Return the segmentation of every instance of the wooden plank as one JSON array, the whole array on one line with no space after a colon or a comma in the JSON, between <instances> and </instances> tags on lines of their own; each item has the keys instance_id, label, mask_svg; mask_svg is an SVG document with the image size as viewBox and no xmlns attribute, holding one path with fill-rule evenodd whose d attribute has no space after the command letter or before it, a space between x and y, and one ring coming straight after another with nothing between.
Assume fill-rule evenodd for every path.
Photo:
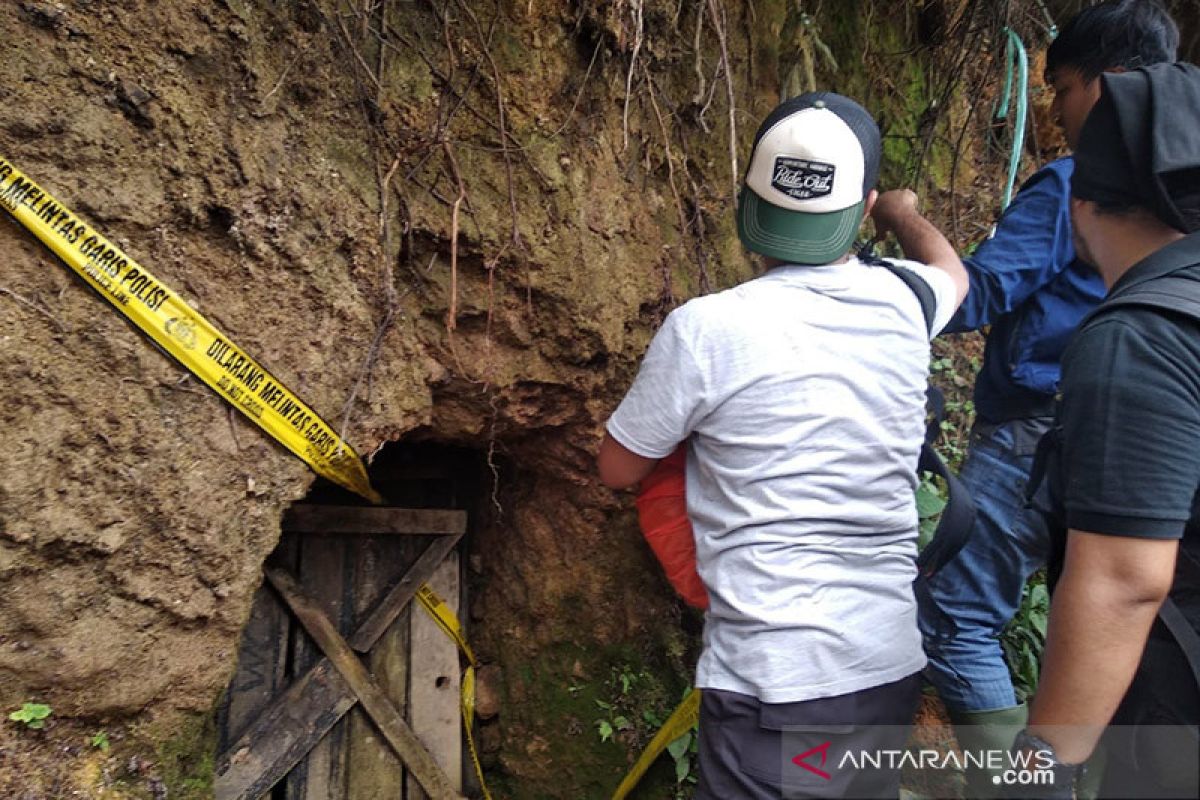
<instances>
[{"instance_id":1,"label":"wooden plank","mask_svg":"<svg viewBox=\"0 0 1200 800\"><path fill-rule=\"evenodd\" d=\"M256 800L271 790L311 748L356 702L354 694L344 679L328 660L324 660L293 684L246 730L238 741L221 755L215 767L214 782L214 800Z\"/></svg>"},{"instance_id":2,"label":"wooden plank","mask_svg":"<svg viewBox=\"0 0 1200 800\"><path fill-rule=\"evenodd\" d=\"M351 610L344 607L348 587L346 582L348 541L341 536L300 536L299 577L308 596L339 631L344 630ZM316 743L301 764L288 775L285 800L341 800L345 792L347 752L346 741L347 725L344 720L336 723L332 729ZM300 676L320 660L324 655L317 643L302 634L294 637L293 672Z\"/></svg>"},{"instance_id":3,"label":"wooden plank","mask_svg":"<svg viewBox=\"0 0 1200 800\"><path fill-rule=\"evenodd\" d=\"M361 707L353 708L347 718L349 752L346 800L377 800L404 797L405 772L403 764ZM356 616L363 616L403 573L405 568L418 557L424 542L408 537L377 536L358 539L353 558L354 609ZM407 705L409 617L411 607L405 609L364 658L367 668L385 694L403 717Z\"/></svg>"},{"instance_id":4,"label":"wooden plank","mask_svg":"<svg viewBox=\"0 0 1200 800\"><path fill-rule=\"evenodd\" d=\"M372 610L366 619L349 639L350 647L359 652L367 652L396 619L402 610L412 599L419 587L430 578L449 553L453 551L460 537L456 535L437 539L432 542L409 571Z\"/></svg>"},{"instance_id":5,"label":"wooden plank","mask_svg":"<svg viewBox=\"0 0 1200 800\"><path fill-rule=\"evenodd\" d=\"M218 746L220 751L226 751L269 706L274 698L286 688L288 677L286 673L290 615L276 594L265 583L257 589L252 603L251 612L240 639L238 663L218 714ZM294 566L298 548L294 537L284 537L271 557L277 563Z\"/></svg>"},{"instance_id":6,"label":"wooden plank","mask_svg":"<svg viewBox=\"0 0 1200 800\"><path fill-rule=\"evenodd\" d=\"M293 683L292 689L278 697L240 740L219 758L228 762L230 753L247 751L264 739L251 769L238 771L225 778L218 775L217 782L222 785L223 797L235 800L255 799L285 776L334 725L346 711L334 712L344 703L347 709L358 702L345 681L340 682L341 694L331 691L315 697L309 702L299 702L293 699L294 692L305 690L319 669L327 672L334 667L323 657L308 673ZM365 634L371 627L386 630L388 626L378 618L386 613L393 621L403 612L405 605L415 594L416 589L426 581L446 554L445 543L452 538L451 549L459 537L437 538L360 625L356 632L372 643L378 639ZM271 741L272 719L291 719L294 727L303 732L303 737L290 748L275 747ZM406 586L412 586L405 597L393 597ZM257 794L249 793L247 787L266 786Z\"/></svg>"},{"instance_id":7,"label":"wooden plank","mask_svg":"<svg viewBox=\"0 0 1200 800\"><path fill-rule=\"evenodd\" d=\"M267 578L283 597L292 611L346 680L364 708L432 800L466 800L452 786L447 777L393 705L374 682L357 656L337 631L316 603L305 595L293 577L285 571L273 568L266 570Z\"/></svg>"},{"instance_id":8,"label":"wooden plank","mask_svg":"<svg viewBox=\"0 0 1200 800\"><path fill-rule=\"evenodd\" d=\"M226 745L238 739L286 685L286 662L289 625L289 615L276 596L268 587L262 586L255 593L250 617L244 629L240 642L237 669L228 689L227 704L221 732L222 745Z\"/></svg>"},{"instance_id":9,"label":"wooden plank","mask_svg":"<svg viewBox=\"0 0 1200 800\"><path fill-rule=\"evenodd\" d=\"M456 790L462 791L462 727L460 706L461 676L457 644L443 632L423 608L413 607L411 614L411 674L409 704L409 719L414 732L430 750ZM446 558L427 583L457 615L460 604L460 570L458 553L452 552ZM408 800L427 800L428 796L410 775Z\"/></svg>"},{"instance_id":10,"label":"wooden plank","mask_svg":"<svg viewBox=\"0 0 1200 800\"><path fill-rule=\"evenodd\" d=\"M467 525L467 512L457 510L393 508L318 505L294 505L284 515L283 530L304 533L337 534L393 534L448 535L465 533Z\"/></svg>"}]
</instances>

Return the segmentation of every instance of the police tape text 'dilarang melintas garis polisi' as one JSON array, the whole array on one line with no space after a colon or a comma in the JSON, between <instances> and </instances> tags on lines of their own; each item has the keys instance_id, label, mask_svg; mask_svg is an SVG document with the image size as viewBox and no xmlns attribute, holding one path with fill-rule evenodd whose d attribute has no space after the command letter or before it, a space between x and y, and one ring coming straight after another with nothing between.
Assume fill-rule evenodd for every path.
<instances>
[{"instance_id":1,"label":"police tape text 'dilarang melintas garis polisi'","mask_svg":"<svg viewBox=\"0 0 1200 800\"><path fill-rule=\"evenodd\" d=\"M294 454L310 465L315 472L374 502L381 499L371 486L361 459L320 416L173 291L78 217L4 158L0 156L0 205L167 353Z\"/></svg>"}]
</instances>

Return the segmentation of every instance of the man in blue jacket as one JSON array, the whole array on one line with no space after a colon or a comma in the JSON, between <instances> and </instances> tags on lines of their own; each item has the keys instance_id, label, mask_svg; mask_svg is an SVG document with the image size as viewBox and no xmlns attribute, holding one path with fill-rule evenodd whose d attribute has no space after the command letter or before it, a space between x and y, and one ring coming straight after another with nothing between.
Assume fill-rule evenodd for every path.
<instances>
[{"instance_id":1,"label":"man in blue jacket","mask_svg":"<svg viewBox=\"0 0 1200 800\"><path fill-rule=\"evenodd\" d=\"M963 261L971 278L969 295L945 331L964 332L990 325L982 368L975 386L976 423L961 476L975 500L979 514L967 546L931 581L931 603L922 608L921 622L930 661L928 673L946 703L964 747L1004 748L1025 722L1025 707L1017 701L998 637L1019 608L1025 580L1045 562L1050 542L1037 517L1024 510L1024 491L1038 440L1052 422L1062 354L1079 321L1105 296L1104 284L1094 270L1075 257L1069 207L1073 158L1062 158L1041 169L1023 187L998 223L995 234ZM1100 95L1100 75L1175 59L1179 36L1173 20L1155 0L1111 0L1084 10L1069 22L1047 51L1046 78L1056 91L1052 109L1072 149L1090 110ZM994 791L990 773L968 774L968 788L974 797Z\"/></svg>"}]
</instances>

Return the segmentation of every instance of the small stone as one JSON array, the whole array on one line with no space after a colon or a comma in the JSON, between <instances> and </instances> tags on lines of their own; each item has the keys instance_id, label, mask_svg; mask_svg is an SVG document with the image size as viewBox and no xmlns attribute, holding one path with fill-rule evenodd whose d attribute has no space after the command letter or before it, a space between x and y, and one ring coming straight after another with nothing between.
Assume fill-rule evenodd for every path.
<instances>
[{"instance_id":1,"label":"small stone","mask_svg":"<svg viewBox=\"0 0 1200 800\"><path fill-rule=\"evenodd\" d=\"M120 85L120 90L131 104L138 106L144 105L150 101L152 97L145 89L133 82L125 82Z\"/></svg>"},{"instance_id":2,"label":"small stone","mask_svg":"<svg viewBox=\"0 0 1200 800\"><path fill-rule=\"evenodd\" d=\"M496 665L486 665L479 668L476 675L476 712L480 719L486 720L494 718L499 714L501 705L500 690L502 682L502 669Z\"/></svg>"},{"instance_id":3,"label":"small stone","mask_svg":"<svg viewBox=\"0 0 1200 800\"><path fill-rule=\"evenodd\" d=\"M61 5L42 2L27 2L22 4L23 9L30 15L31 20L35 25L48 29L56 28L65 14L65 10Z\"/></svg>"}]
</instances>

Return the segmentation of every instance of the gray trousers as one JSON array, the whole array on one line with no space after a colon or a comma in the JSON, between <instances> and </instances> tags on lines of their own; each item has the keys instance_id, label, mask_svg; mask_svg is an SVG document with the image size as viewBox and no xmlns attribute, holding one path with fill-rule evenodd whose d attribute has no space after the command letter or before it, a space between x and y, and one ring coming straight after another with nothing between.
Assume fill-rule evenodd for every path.
<instances>
[{"instance_id":1,"label":"gray trousers","mask_svg":"<svg viewBox=\"0 0 1200 800\"><path fill-rule=\"evenodd\" d=\"M897 798L900 778L899 769L856 769L838 766L847 752L902 750L919 701L921 679L918 673L895 682L849 694L794 703L768 704L740 693L710 689L703 689L699 729L699 783L693 800L773 800L805 798Z\"/></svg>"}]
</instances>

